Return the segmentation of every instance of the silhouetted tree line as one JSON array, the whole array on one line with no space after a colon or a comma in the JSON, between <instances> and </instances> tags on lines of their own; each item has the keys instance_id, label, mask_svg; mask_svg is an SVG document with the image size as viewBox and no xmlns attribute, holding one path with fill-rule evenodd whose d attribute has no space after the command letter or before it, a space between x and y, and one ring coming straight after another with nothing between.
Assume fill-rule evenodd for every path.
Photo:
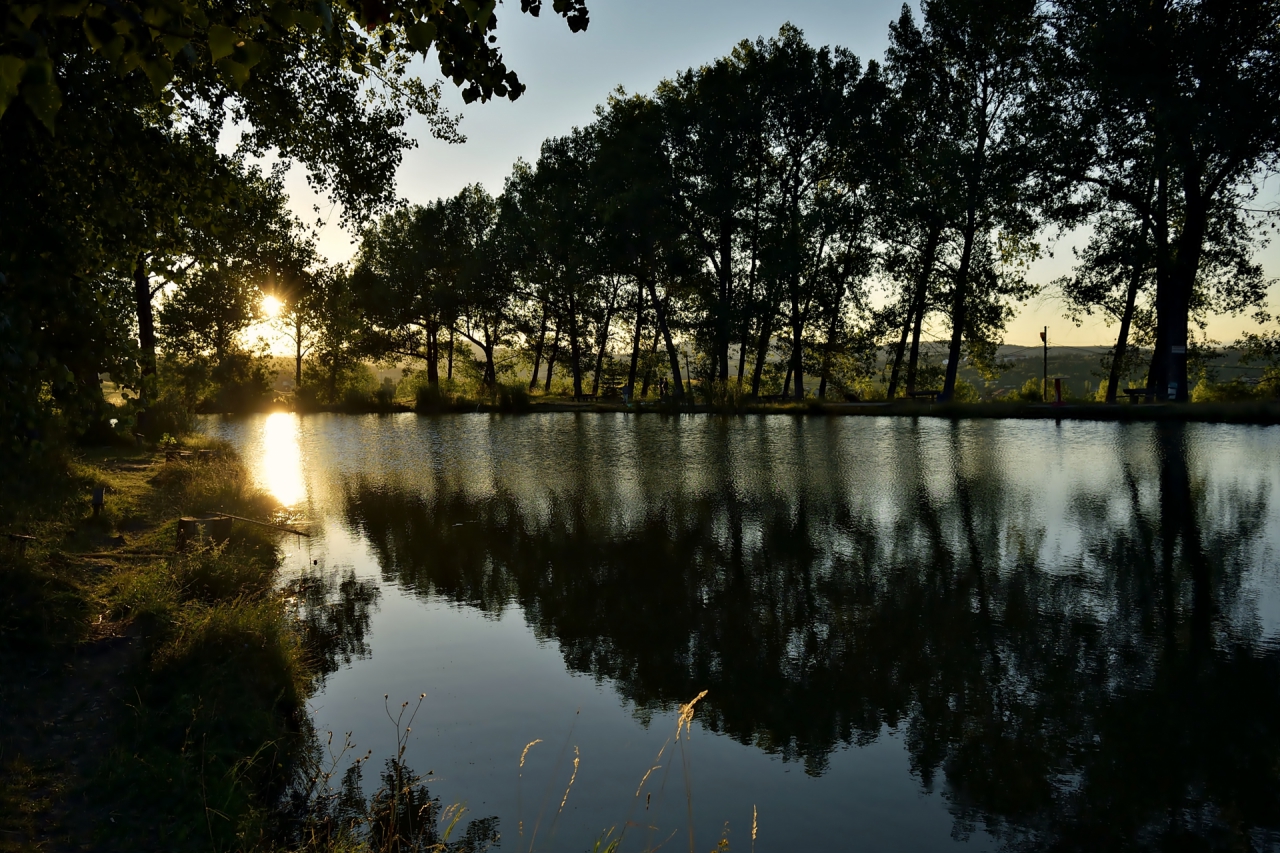
<instances>
[{"instance_id":1,"label":"silhouetted tree line","mask_svg":"<svg viewBox=\"0 0 1280 853\"><path fill-rule=\"evenodd\" d=\"M284 303L299 381L309 360L330 395L362 359L421 360L431 382L460 350L481 353L483 382L494 383L512 352L529 360L532 384L568 376L577 394L599 386L612 341L622 339L623 387L643 387L657 361L680 396L688 376L758 394L767 365L776 365L789 395L824 394L867 374L886 346L890 395L939 381L952 397L963 358L989 374L1013 305L1035 291L1026 274L1040 233L1091 224L1095 236L1073 275L1053 284L1078 314L1102 312L1119 323L1113 380L1145 358L1149 394L1183 400L1206 316L1261 310L1266 283L1252 255L1263 239L1252 208L1280 147L1280 1L930 0L892 23L884 62L861 62L844 48L812 48L793 26L663 82L650 96L615 92L590 125L546 141L535 163L518 163L497 199L475 188L426 207L398 208L393 185L408 116L421 113L437 138L462 140L438 94L409 73L411 57L432 51L467 100L519 96L524 88L495 45L498 10L461 2L169 4L140 0L133 7L16 5L0 53L0 161L5 165L0 211L0 413L11 450L32 446L58 419L81 431L122 413L104 408L98 374L109 370L158 424L162 383L188 397L218 384L260 391L263 379L234 330L257 318L256 299L267 290ZM248 157L272 152L301 165L364 237L352 269L321 267L306 228L285 213L280 173L250 167ZM930 363L921 336L933 327L949 329L945 365ZM576 33L589 22L582 0L564 0L553 8ZM197 369L161 382L159 350ZM231 154L217 146L228 121L245 131ZM1274 332L1251 351L1275 359Z\"/></svg>"},{"instance_id":2,"label":"silhouetted tree line","mask_svg":"<svg viewBox=\"0 0 1280 853\"><path fill-rule=\"evenodd\" d=\"M496 382L500 350L520 357L530 368L530 389L567 375L576 395L599 391L604 360L616 353L633 391L653 353L680 397L689 378L760 392L765 364L778 363L788 396L825 395L871 374L885 351L889 397L941 380L943 397L955 395L958 367L965 358L990 377L999 370L995 352L1016 303L1036 293L1027 266L1044 252L1036 235L1089 224L1094 234L1073 275L1053 284L1076 316L1100 312L1119 324L1107 394L1111 400L1142 344L1150 396L1187 400L1189 359L1205 341L1193 332L1212 313L1261 311L1268 283L1252 256L1265 238L1250 207L1280 148L1280 4L928 0L918 23L908 7L892 25L885 61L863 64L844 48L814 48L789 24L773 38L739 43L729 55L664 80L650 96L614 92L591 124L545 142L535 163L518 162L496 199L474 185L451 199L395 211L366 227L350 279L373 355L419 361L434 384L462 340L482 354L484 382ZM927 365L921 335L934 323L950 330L944 365Z\"/></svg>"}]
</instances>

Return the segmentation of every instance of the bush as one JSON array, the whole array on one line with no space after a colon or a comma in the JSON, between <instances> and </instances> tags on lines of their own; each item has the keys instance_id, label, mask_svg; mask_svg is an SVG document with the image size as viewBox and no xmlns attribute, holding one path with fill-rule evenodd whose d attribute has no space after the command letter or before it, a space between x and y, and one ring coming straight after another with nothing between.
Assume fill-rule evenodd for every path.
<instances>
[{"instance_id":1,"label":"bush","mask_svg":"<svg viewBox=\"0 0 1280 853\"><path fill-rule=\"evenodd\" d=\"M1043 383L1041 379L1033 377L1027 380L1020 390L1010 395L1010 399L1025 402L1043 402L1044 398L1042 393Z\"/></svg>"},{"instance_id":2,"label":"bush","mask_svg":"<svg viewBox=\"0 0 1280 853\"><path fill-rule=\"evenodd\" d=\"M736 379L723 382L713 380L700 387L705 393L706 402L713 411L728 413L739 413L745 411L749 401L749 386L739 383Z\"/></svg>"},{"instance_id":3,"label":"bush","mask_svg":"<svg viewBox=\"0 0 1280 853\"><path fill-rule=\"evenodd\" d=\"M527 389L522 382L497 384L494 397L496 406L500 411L513 412L521 412L529 410L531 402Z\"/></svg>"},{"instance_id":4,"label":"bush","mask_svg":"<svg viewBox=\"0 0 1280 853\"><path fill-rule=\"evenodd\" d=\"M272 387L272 373L267 359L248 352L241 351L227 354L211 372L210 377L216 389L212 396L203 401L201 407L207 411L240 413L262 410L271 401Z\"/></svg>"},{"instance_id":5,"label":"bush","mask_svg":"<svg viewBox=\"0 0 1280 853\"><path fill-rule=\"evenodd\" d=\"M450 397L443 392L439 385L425 384L417 388L415 396L415 411L428 414L441 412L447 410L451 403Z\"/></svg>"},{"instance_id":6,"label":"bush","mask_svg":"<svg viewBox=\"0 0 1280 853\"><path fill-rule=\"evenodd\" d=\"M976 386L964 379L957 379L953 398L953 402L970 403L980 402L981 395Z\"/></svg>"},{"instance_id":7,"label":"bush","mask_svg":"<svg viewBox=\"0 0 1280 853\"><path fill-rule=\"evenodd\" d=\"M1190 397L1192 402L1203 403L1241 402L1257 399L1258 395L1256 390L1239 378L1223 383L1210 382L1207 378L1202 378L1192 390Z\"/></svg>"}]
</instances>

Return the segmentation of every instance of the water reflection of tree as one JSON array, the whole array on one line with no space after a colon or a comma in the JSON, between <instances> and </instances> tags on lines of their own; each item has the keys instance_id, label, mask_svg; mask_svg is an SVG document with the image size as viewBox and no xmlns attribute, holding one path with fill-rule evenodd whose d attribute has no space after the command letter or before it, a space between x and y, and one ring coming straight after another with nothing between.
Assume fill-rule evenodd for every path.
<instances>
[{"instance_id":1,"label":"water reflection of tree","mask_svg":"<svg viewBox=\"0 0 1280 853\"><path fill-rule=\"evenodd\" d=\"M303 646L319 678L323 679L354 660L369 657L368 637L372 611L375 607L380 592L373 583L357 579L353 571L348 570L345 574L336 572L329 574L307 572L286 584L285 595L290 603Z\"/></svg>"},{"instance_id":2,"label":"water reflection of tree","mask_svg":"<svg viewBox=\"0 0 1280 853\"><path fill-rule=\"evenodd\" d=\"M1269 496L1235 487L1214 492L1189 470L1183 430L1172 426L1154 434L1154 478L1121 460L1118 492L1077 490L1067 510L1085 540L1067 559L1054 557L1022 491L1004 480L992 444L969 445L958 426L951 434L952 467L943 476L926 465L918 436L904 431L884 462L894 470L885 512L875 512L837 477L789 492L731 486L719 492L680 487L679 478L645 477L624 521L611 497L609 477L575 477L572 491L532 495L527 484L476 497L463 488L437 488L432 497L393 484L353 481L346 492L347 519L367 535L388 578L420 593L440 595L494 614L516 601L541 636L557 640L570 667L610 681L644 713L709 687L703 724L822 772L834 748L874 740L886 725L903 730L913 768L927 788L942 780L962 831L979 823L1015 848L1258 846L1261 830L1280 830L1280 658L1257 641L1242 589Z\"/></svg>"}]
</instances>

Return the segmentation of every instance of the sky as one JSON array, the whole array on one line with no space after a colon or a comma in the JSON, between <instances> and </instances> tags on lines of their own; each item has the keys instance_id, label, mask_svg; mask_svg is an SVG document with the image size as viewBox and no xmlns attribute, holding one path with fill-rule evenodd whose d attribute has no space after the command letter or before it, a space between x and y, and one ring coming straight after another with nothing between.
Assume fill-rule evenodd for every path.
<instances>
[{"instance_id":1,"label":"sky","mask_svg":"<svg viewBox=\"0 0 1280 853\"><path fill-rule=\"evenodd\" d=\"M650 92L662 79L726 54L739 40L773 35L788 21L801 28L812 45L843 45L864 60L882 57L887 46L888 24L898 16L902 0L792 0L782 3L753 0L646 0L588 0L590 26L584 33L571 33L546 0L540 18L519 13L519 2L507 0L498 6L498 36L507 66L515 69L528 89L519 100L464 105L452 83L445 82L444 104L460 121L466 143L449 145L431 137L423 119L412 120L406 129L419 145L405 153L398 175L398 193L410 202L420 203L455 194L466 185L477 182L496 195L517 158L535 161L542 141L592 121L594 108L619 84L631 92ZM1098 320L1078 328L1063 317L1063 305L1048 294L1020 307L1004 338L1011 344L1036 344L1042 327L1049 326L1050 341L1064 345L1114 344L1114 331ZM339 227L340 214L329 201L312 193L301 170L295 167L286 183L294 209L305 221L314 221L315 204L326 223L320 234L320 250L331 262L344 261L356 252L351 236ZM1070 271L1073 245L1082 247L1087 231L1060 236L1045 234L1041 240L1052 255L1037 262L1031 269L1032 281L1043 285ZM1215 317L1208 329L1210 337L1228 343L1255 325L1248 317ZM1280 246L1271 246L1260 255L1269 276L1280 276ZM428 83L439 77L434 54L418 67ZM1272 202L1280 192L1278 181L1263 196ZM1280 287L1272 287L1270 304L1280 306ZM948 330L938 327L933 334L943 337Z\"/></svg>"}]
</instances>

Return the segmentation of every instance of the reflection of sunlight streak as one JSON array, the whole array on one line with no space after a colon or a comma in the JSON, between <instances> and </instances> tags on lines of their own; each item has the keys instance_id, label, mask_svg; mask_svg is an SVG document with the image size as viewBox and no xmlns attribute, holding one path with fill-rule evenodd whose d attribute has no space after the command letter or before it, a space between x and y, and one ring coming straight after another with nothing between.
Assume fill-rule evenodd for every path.
<instances>
[{"instance_id":1,"label":"reflection of sunlight streak","mask_svg":"<svg viewBox=\"0 0 1280 853\"><path fill-rule=\"evenodd\" d=\"M274 497L287 507L299 502L306 494L302 475L301 456L298 442L299 420L296 414L283 412L269 414L265 421L263 439L263 453L260 462L259 478Z\"/></svg>"}]
</instances>

